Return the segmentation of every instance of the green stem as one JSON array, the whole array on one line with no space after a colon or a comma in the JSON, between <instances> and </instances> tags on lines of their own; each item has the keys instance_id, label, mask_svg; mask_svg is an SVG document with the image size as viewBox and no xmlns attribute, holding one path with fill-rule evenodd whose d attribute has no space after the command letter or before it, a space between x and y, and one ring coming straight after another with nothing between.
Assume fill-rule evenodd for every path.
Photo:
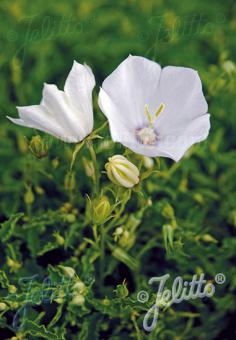
<instances>
[{"instance_id":1,"label":"green stem","mask_svg":"<svg viewBox=\"0 0 236 340\"><path fill-rule=\"evenodd\" d=\"M100 247L101 253L100 257L99 274L99 278L100 288L102 288L103 284L104 271L105 263L105 230L103 225L100 226L101 234L100 232L101 242L101 249Z\"/></svg>"},{"instance_id":2,"label":"green stem","mask_svg":"<svg viewBox=\"0 0 236 340\"><path fill-rule=\"evenodd\" d=\"M123 198L120 208L113 219L111 221L107 226L106 229L106 233L111 230L114 226L115 222L119 219L124 210L126 206L126 205L131 197L131 191L132 190L128 189L129 191L127 196L124 200ZM117 194L118 195L120 191L120 189L119 187Z\"/></svg>"},{"instance_id":3,"label":"green stem","mask_svg":"<svg viewBox=\"0 0 236 340\"><path fill-rule=\"evenodd\" d=\"M88 149L90 153L91 159L93 163L94 169L94 178L95 190L95 195L97 195L99 191L99 183L100 175L97 161L96 156L96 154L93 146L92 141L88 141L87 144Z\"/></svg>"}]
</instances>

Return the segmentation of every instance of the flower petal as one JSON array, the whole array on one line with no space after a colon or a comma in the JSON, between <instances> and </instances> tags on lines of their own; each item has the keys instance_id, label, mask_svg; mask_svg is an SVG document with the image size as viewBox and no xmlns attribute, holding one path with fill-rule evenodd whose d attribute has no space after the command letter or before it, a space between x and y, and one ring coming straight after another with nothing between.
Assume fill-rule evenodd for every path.
<instances>
[{"instance_id":1,"label":"flower petal","mask_svg":"<svg viewBox=\"0 0 236 340\"><path fill-rule=\"evenodd\" d=\"M75 111L67 97L65 93L57 88L57 86L50 84L44 84L43 93L43 97L41 103L47 110L52 118L60 124L64 129L67 133L68 136L71 135L72 139L78 142L82 140L89 132L86 129L83 123L77 116Z\"/></svg>"},{"instance_id":2,"label":"flower petal","mask_svg":"<svg viewBox=\"0 0 236 340\"><path fill-rule=\"evenodd\" d=\"M93 125L93 116L92 95L92 91L95 85L95 79L93 73L91 69L87 64L83 65L78 63L75 61L65 83L64 90L69 99L69 100L73 107L75 113L84 129L88 135L92 131Z\"/></svg>"},{"instance_id":3,"label":"flower petal","mask_svg":"<svg viewBox=\"0 0 236 340\"><path fill-rule=\"evenodd\" d=\"M56 119L50 115L45 106L41 105L31 105L33 106L17 107L20 119L15 119L10 117L6 117L14 123L19 125L37 129L48 133L64 141L69 142L74 142L73 137L66 131L63 127L59 125Z\"/></svg>"},{"instance_id":4,"label":"flower petal","mask_svg":"<svg viewBox=\"0 0 236 340\"><path fill-rule=\"evenodd\" d=\"M122 62L104 81L102 85L103 90L105 91L115 105L117 106L119 113L118 119L122 116L123 120L128 124L137 128L143 124L147 119L144 113L145 104L149 105L150 112L155 112L158 103L157 99L159 80L161 72L161 68L158 64L143 57L135 56L130 56ZM106 109L106 108L103 104L103 108Z\"/></svg>"},{"instance_id":5,"label":"flower petal","mask_svg":"<svg viewBox=\"0 0 236 340\"><path fill-rule=\"evenodd\" d=\"M202 84L197 72L193 69L181 67L168 66L163 69L161 74L159 91L160 95L160 101L165 104L165 109L161 112L156 121L155 125L160 135L164 136L172 131L174 133L186 127L194 119L206 113L208 109L208 106L202 91Z\"/></svg>"},{"instance_id":6,"label":"flower petal","mask_svg":"<svg viewBox=\"0 0 236 340\"><path fill-rule=\"evenodd\" d=\"M183 130L181 134L177 133L171 133L163 138L159 141L159 148L164 151L169 153L171 158L177 162L181 159L186 151L194 144L202 141L206 139L209 133L210 127L210 114L205 114L196 118Z\"/></svg>"},{"instance_id":7,"label":"flower petal","mask_svg":"<svg viewBox=\"0 0 236 340\"><path fill-rule=\"evenodd\" d=\"M124 116L120 114L119 108L115 105L111 99L107 94L101 87L100 90L98 100L99 106L100 108L108 119L109 120L109 124L111 136L113 140L122 143L126 140L130 141L134 139L134 133L135 127L130 124L127 123Z\"/></svg>"}]
</instances>

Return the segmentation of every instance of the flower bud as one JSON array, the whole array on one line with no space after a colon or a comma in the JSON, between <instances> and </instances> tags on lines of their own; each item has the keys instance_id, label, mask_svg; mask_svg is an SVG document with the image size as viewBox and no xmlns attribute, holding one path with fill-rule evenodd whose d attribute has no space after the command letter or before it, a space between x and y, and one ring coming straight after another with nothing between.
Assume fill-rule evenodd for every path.
<instances>
[{"instance_id":1,"label":"flower bud","mask_svg":"<svg viewBox=\"0 0 236 340\"><path fill-rule=\"evenodd\" d=\"M8 257L7 260L7 264L10 268L11 273L12 272L16 272L21 268L22 264L19 262Z\"/></svg>"},{"instance_id":2,"label":"flower bud","mask_svg":"<svg viewBox=\"0 0 236 340\"><path fill-rule=\"evenodd\" d=\"M14 294L17 290L16 286L14 285L9 285L8 288L8 290L10 294Z\"/></svg>"},{"instance_id":3,"label":"flower bud","mask_svg":"<svg viewBox=\"0 0 236 340\"><path fill-rule=\"evenodd\" d=\"M122 299L126 298L129 294L129 292L125 283L118 285L116 291L117 296Z\"/></svg>"},{"instance_id":4,"label":"flower bud","mask_svg":"<svg viewBox=\"0 0 236 340\"><path fill-rule=\"evenodd\" d=\"M137 167L123 156L121 155L116 155L110 158L109 157L109 161L105 166L105 170L106 168L108 178L114 183L118 185L122 186L126 188L131 188L138 184L139 180L139 171Z\"/></svg>"},{"instance_id":5,"label":"flower bud","mask_svg":"<svg viewBox=\"0 0 236 340\"><path fill-rule=\"evenodd\" d=\"M76 216L75 215L70 213L71 214L66 214L65 216L65 220L69 223L74 223L76 220Z\"/></svg>"},{"instance_id":6,"label":"flower bud","mask_svg":"<svg viewBox=\"0 0 236 340\"><path fill-rule=\"evenodd\" d=\"M5 310L7 306L4 302L0 302L0 311L4 311Z\"/></svg>"},{"instance_id":7,"label":"flower bud","mask_svg":"<svg viewBox=\"0 0 236 340\"><path fill-rule=\"evenodd\" d=\"M59 266L62 271L67 277L72 278L75 276L75 270L71 267L63 266L61 265Z\"/></svg>"},{"instance_id":8,"label":"flower bud","mask_svg":"<svg viewBox=\"0 0 236 340\"><path fill-rule=\"evenodd\" d=\"M148 169L152 169L154 165L154 162L152 158L151 157L143 156L143 163L145 168Z\"/></svg>"},{"instance_id":9,"label":"flower bud","mask_svg":"<svg viewBox=\"0 0 236 340\"><path fill-rule=\"evenodd\" d=\"M121 227L117 227L114 233L113 232L114 241L117 242L123 233L123 228Z\"/></svg>"},{"instance_id":10,"label":"flower bud","mask_svg":"<svg viewBox=\"0 0 236 340\"><path fill-rule=\"evenodd\" d=\"M128 249L132 247L135 241L135 236L132 232L131 234L128 230L125 230L122 234L119 240L119 243L120 247L124 248L128 248Z\"/></svg>"},{"instance_id":11,"label":"flower bud","mask_svg":"<svg viewBox=\"0 0 236 340\"><path fill-rule=\"evenodd\" d=\"M34 194L31 187L27 187L27 189L24 195L24 201L26 205L31 205L34 201Z\"/></svg>"},{"instance_id":12,"label":"flower bud","mask_svg":"<svg viewBox=\"0 0 236 340\"><path fill-rule=\"evenodd\" d=\"M72 300L71 299L71 304L77 306L82 306L84 304L85 300L84 296L79 294L79 295L74 296Z\"/></svg>"},{"instance_id":13,"label":"flower bud","mask_svg":"<svg viewBox=\"0 0 236 340\"><path fill-rule=\"evenodd\" d=\"M47 143L41 139L42 138L38 135L34 136L33 136L29 144L29 149L34 156L40 159L47 156L48 154L48 143Z\"/></svg>"},{"instance_id":14,"label":"flower bud","mask_svg":"<svg viewBox=\"0 0 236 340\"><path fill-rule=\"evenodd\" d=\"M222 66L225 72L229 74L230 75L236 72L236 65L230 60L228 60L224 62Z\"/></svg>"},{"instance_id":15,"label":"flower bud","mask_svg":"<svg viewBox=\"0 0 236 340\"><path fill-rule=\"evenodd\" d=\"M88 160L84 157L82 159L84 168L85 170L86 175L89 177L94 177L95 171L94 166L92 161Z\"/></svg>"},{"instance_id":16,"label":"flower bud","mask_svg":"<svg viewBox=\"0 0 236 340\"><path fill-rule=\"evenodd\" d=\"M78 293L83 294L86 288L85 284L81 281L79 281L75 283L73 287L74 290Z\"/></svg>"},{"instance_id":17,"label":"flower bud","mask_svg":"<svg viewBox=\"0 0 236 340\"><path fill-rule=\"evenodd\" d=\"M110 202L106 196L102 196L99 200L94 201L93 206L93 221L95 224L99 224L104 223L107 218L109 217L111 210Z\"/></svg>"},{"instance_id":18,"label":"flower bud","mask_svg":"<svg viewBox=\"0 0 236 340\"><path fill-rule=\"evenodd\" d=\"M65 241L65 240L58 232L54 232L56 233L53 233L54 238L55 236L56 241L59 245L63 245Z\"/></svg>"},{"instance_id":19,"label":"flower bud","mask_svg":"<svg viewBox=\"0 0 236 340\"><path fill-rule=\"evenodd\" d=\"M74 172L70 172L68 173L67 173L65 177L64 184L65 190L70 191L74 190L76 186L75 175L75 173Z\"/></svg>"}]
</instances>

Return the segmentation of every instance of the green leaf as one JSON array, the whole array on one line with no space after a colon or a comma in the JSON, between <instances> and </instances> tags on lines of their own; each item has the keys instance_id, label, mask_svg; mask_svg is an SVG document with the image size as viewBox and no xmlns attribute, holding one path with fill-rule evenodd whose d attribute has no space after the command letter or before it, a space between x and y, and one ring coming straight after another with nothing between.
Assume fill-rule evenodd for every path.
<instances>
[{"instance_id":1,"label":"green leaf","mask_svg":"<svg viewBox=\"0 0 236 340\"><path fill-rule=\"evenodd\" d=\"M22 213L19 213L12 215L9 220L1 224L0 234L0 238L2 242L7 242L14 233L14 229L15 231L16 224L24 214Z\"/></svg>"}]
</instances>

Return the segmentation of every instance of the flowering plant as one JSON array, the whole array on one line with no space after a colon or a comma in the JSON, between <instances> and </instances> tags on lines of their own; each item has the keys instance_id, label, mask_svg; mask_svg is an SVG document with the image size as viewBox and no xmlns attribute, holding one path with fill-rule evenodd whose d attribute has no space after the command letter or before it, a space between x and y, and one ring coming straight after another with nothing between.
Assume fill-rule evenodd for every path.
<instances>
[{"instance_id":1,"label":"flowering plant","mask_svg":"<svg viewBox=\"0 0 236 340\"><path fill-rule=\"evenodd\" d=\"M161 47L158 59L150 42L156 29L151 2L136 2L134 22L144 16L139 28L146 31L138 49L136 45L136 28L124 15L124 4L118 6L122 13L121 19L118 12L104 21L104 9L115 4L100 6L87 0L74 5L73 11L83 17L94 9L99 15L88 22L81 22L81 37L77 33L74 40L64 32L62 36L21 45L26 23L17 19L18 4L4 1L14 19L22 30L16 43L17 52L13 59L4 48L0 62L12 59L0 82L4 112L0 134L1 138L0 231L1 266L0 271L0 337L12 339L146 339L162 339L225 338L224 329L231 329L224 319L233 320L235 279L233 266L235 242L232 235L235 224L234 155L234 118L235 66L228 52L224 51L226 38L215 30L211 41L201 37L195 45L174 41ZM116 46L112 31L109 41L104 33L110 34L106 25L113 25L118 19L121 28ZM205 290L199 294L188 294L185 283L189 282L189 290L202 285L190 283L203 277ZM71 6L62 0L57 1L55 12ZM216 286L216 273L226 278L226 285ZM90 66L75 61L67 77L65 77L75 55L80 60L86 60ZM174 15L172 9L164 20L167 31ZM212 128L209 137L210 117L203 89L210 106ZM129 49L147 57L130 55L124 59ZM33 18L30 28L36 38L37 32ZM58 85L44 84L41 102L39 98L44 80ZM19 118L13 118L16 105L25 105L17 107ZM119 38L123 30L127 36L126 42ZM155 282L160 282L159 295L156 289ZM146 22L147 10L152 18ZM94 24L100 22L101 32ZM161 285L162 277L169 278ZM159 66L171 63L177 66ZM51 13L54 5L48 4ZM210 8L209 19L214 11Z\"/></svg>"}]
</instances>

